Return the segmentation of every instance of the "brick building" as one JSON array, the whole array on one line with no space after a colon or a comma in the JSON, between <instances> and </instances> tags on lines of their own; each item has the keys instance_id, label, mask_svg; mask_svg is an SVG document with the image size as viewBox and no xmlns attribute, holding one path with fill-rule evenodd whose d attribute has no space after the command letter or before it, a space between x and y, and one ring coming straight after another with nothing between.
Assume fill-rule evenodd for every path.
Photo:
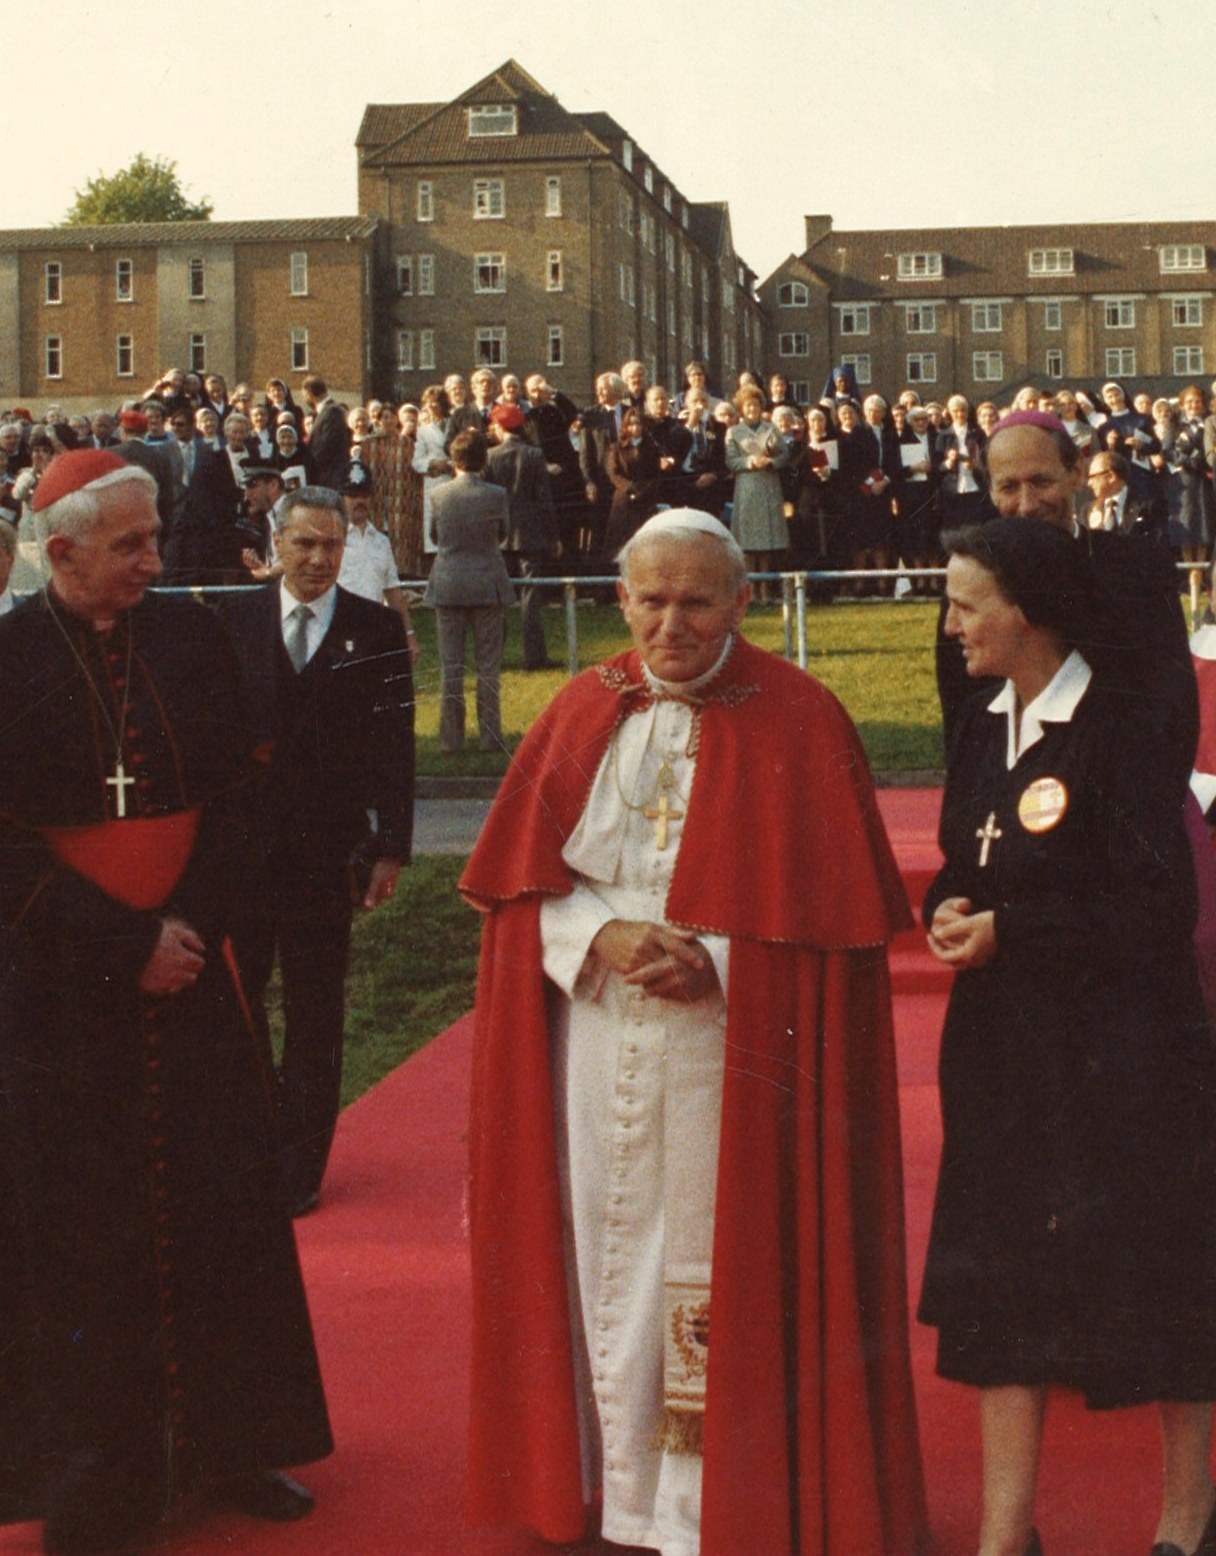
<instances>
[{"instance_id":1,"label":"brick building","mask_svg":"<svg viewBox=\"0 0 1216 1556\"><path fill-rule=\"evenodd\" d=\"M362 216L279 221L167 223L0 231L0 403L62 404L68 411L118 403L142 392L167 366L220 371L230 384L245 379L260 390L269 376L280 376L296 386L308 368L323 372L336 390L358 400L368 388L372 335L371 292L375 271L376 221Z\"/></svg>"},{"instance_id":2,"label":"brick building","mask_svg":"<svg viewBox=\"0 0 1216 1556\"><path fill-rule=\"evenodd\" d=\"M1097 383L1116 376L1165 393L1216 370L1216 277L1210 267L1216 250L1216 223L1195 221L989 228L834 231L830 216L805 217L805 249L782 263L758 289L766 317L765 361L796 383L800 399L817 399L831 364L852 361L860 383L891 395L910 385L928 399L957 389L972 399L1001 399L1022 383Z\"/></svg>"},{"instance_id":3,"label":"brick building","mask_svg":"<svg viewBox=\"0 0 1216 1556\"><path fill-rule=\"evenodd\" d=\"M360 211L380 219L386 268L377 295L375 380L396 398L416 396L438 374L485 364L520 375L542 368L576 400L591 399L595 373L634 357L645 361L649 378L679 388L686 360L703 358L713 383L732 385L739 367L759 362L764 331L752 273L734 251L727 205L691 202L608 113L571 113L512 60L449 103L368 106L358 136Z\"/></svg>"}]
</instances>

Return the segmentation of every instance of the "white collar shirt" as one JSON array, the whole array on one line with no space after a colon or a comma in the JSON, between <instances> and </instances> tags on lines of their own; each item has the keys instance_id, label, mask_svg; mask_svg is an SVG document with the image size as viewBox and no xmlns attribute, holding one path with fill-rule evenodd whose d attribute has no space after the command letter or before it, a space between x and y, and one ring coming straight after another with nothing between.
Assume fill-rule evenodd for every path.
<instances>
[{"instance_id":1,"label":"white collar shirt","mask_svg":"<svg viewBox=\"0 0 1216 1556\"><path fill-rule=\"evenodd\" d=\"M1022 709L1020 721L1017 716L1017 696L1013 681L1009 679L987 708L989 712L1003 714L1007 721L1007 769L1012 770L1021 756L1042 738L1045 724L1070 722L1092 679L1092 669L1078 650L1072 650L1046 687Z\"/></svg>"},{"instance_id":2,"label":"white collar shirt","mask_svg":"<svg viewBox=\"0 0 1216 1556\"><path fill-rule=\"evenodd\" d=\"M300 602L288 589L285 582L280 582L281 630L286 644L287 640L287 620L301 603L307 603L312 615L306 626L306 662L311 660L324 638L332 622L336 601L337 585L333 586L318 598L310 602Z\"/></svg>"}]
</instances>

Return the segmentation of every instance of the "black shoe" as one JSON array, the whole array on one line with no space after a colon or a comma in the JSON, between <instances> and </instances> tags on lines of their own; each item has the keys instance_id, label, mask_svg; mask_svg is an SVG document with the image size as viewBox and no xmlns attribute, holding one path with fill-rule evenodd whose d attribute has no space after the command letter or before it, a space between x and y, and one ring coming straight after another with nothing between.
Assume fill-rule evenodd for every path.
<instances>
[{"instance_id":1,"label":"black shoe","mask_svg":"<svg viewBox=\"0 0 1216 1556\"><path fill-rule=\"evenodd\" d=\"M220 1496L225 1505L259 1519L278 1522L292 1521L304 1517L314 1509L314 1499L305 1487L280 1471L263 1470L250 1472L224 1481L220 1488Z\"/></svg>"},{"instance_id":2,"label":"black shoe","mask_svg":"<svg viewBox=\"0 0 1216 1556\"><path fill-rule=\"evenodd\" d=\"M1216 1556L1216 1506L1214 1506L1207 1523L1192 1556ZM1160 1542L1151 1547L1150 1556L1187 1556L1174 1542Z\"/></svg>"}]
</instances>

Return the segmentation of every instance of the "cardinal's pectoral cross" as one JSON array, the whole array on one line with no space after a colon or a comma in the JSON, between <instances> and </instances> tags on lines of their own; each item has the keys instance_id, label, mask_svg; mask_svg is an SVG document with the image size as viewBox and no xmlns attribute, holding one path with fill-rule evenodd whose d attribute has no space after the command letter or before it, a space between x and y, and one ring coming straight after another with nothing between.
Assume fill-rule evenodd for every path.
<instances>
[{"instance_id":1,"label":"cardinal's pectoral cross","mask_svg":"<svg viewBox=\"0 0 1216 1556\"><path fill-rule=\"evenodd\" d=\"M117 819L126 819L126 807L125 788L135 784L135 778L126 775L123 761L121 755L116 758L114 776L105 778L106 785L115 788L115 811Z\"/></svg>"},{"instance_id":2,"label":"cardinal's pectoral cross","mask_svg":"<svg viewBox=\"0 0 1216 1556\"><path fill-rule=\"evenodd\" d=\"M982 868L987 866L992 842L1001 838L1003 833L996 825L995 812L991 812L982 828L977 830L976 837L981 840L978 864Z\"/></svg>"},{"instance_id":3,"label":"cardinal's pectoral cross","mask_svg":"<svg viewBox=\"0 0 1216 1556\"><path fill-rule=\"evenodd\" d=\"M683 812L674 808L669 791L675 787L674 775L665 761L660 769L656 785L657 799L645 808L643 813L645 818L656 821L655 842L656 848L661 851L666 848L668 839L668 821L682 818Z\"/></svg>"}]
</instances>

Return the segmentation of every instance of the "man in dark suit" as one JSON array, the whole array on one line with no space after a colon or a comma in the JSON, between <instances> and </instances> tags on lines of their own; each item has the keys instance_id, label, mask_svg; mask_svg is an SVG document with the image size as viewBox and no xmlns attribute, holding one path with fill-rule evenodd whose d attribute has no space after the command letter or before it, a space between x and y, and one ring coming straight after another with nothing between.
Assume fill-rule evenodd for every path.
<instances>
[{"instance_id":1,"label":"man in dark suit","mask_svg":"<svg viewBox=\"0 0 1216 1556\"><path fill-rule=\"evenodd\" d=\"M392 896L399 870L409 860L412 830L414 745L411 664L399 615L337 587L347 523L341 499L329 489L305 487L287 495L275 516L281 581L224 601L220 610L236 651L244 698L261 764L257 802L260 877L245 894L246 908L232 938L255 1015L266 1033L264 994L277 947L283 987L285 1042L278 1078L284 1178L294 1215L316 1207L339 1108L346 971L354 900L371 910Z\"/></svg>"},{"instance_id":2,"label":"man in dark suit","mask_svg":"<svg viewBox=\"0 0 1216 1556\"><path fill-rule=\"evenodd\" d=\"M541 451L523 439L524 414L518 406L499 404L494 407L489 420L500 443L489 450L484 478L507 491L509 501L509 528L505 551L513 574L526 580L520 591L523 668L527 671L551 668L544 635L541 592L529 582L542 572L555 551L558 537L557 522L546 461Z\"/></svg>"},{"instance_id":3,"label":"man in dark suit","mask_svg":"<svg viewBox=\"0 0 1216 1556\"><path fill-rule=\"evenodd\" d=\"M120 440L115 452L127 463L137 465L153 476L157 486L157 510L162 526L167 528L173 516L173 483L169 462L163 451L147 444L144 440L149 424L147 415L141 410L131 408L122 410L119 417Z\"/></svg>"},{"instance_id":4,"label":"man in dark suit","mask_svg":"<svg viewBox=\"0 0 1216 1556\"><path fill-rule=\"evenodd\" d=\"M1093 498L1086 520L1088 529L1110 531L1125 535L1134 533L1163 542L1167 540L1168 515L1164 501L1155 493L1145 498L1134 496L1129 486L1129 466L1123 455L1105 449L1094 455L1090 463L1086 481Z\"/></svg>"},{"instance_id":5,"label":"man in dark suit","mask_svg":"<svg viewBox=\"0 0 1216 1556\"><path fill-rule=\"evenodd\" d=\"M463 430L475 430L489 436L491 412L494 408L499 385L496 375L488 368L477 369L471 376L469 383L472 399L454 409L448 420L445 430L445 452L449 451L456 436Z\"/></svg>"},{"instance_id":6,"label":"man in dark suit","mask_svg":"<svg viewBox=\"0 0 1216 1556\"><path fill-rule=\"evenodd\" d=\"M585 497L590 509L589 522L583 537L583 551L598 555L612 498L612 486L603 467L608 449L619 440L625 385L620 376L610 371L598 375L595 384L597 403L583 412L579 452L579 464L584 483Z\"/></svg>"},{"instance_id":7,"label":"man in dark suit","mask_svg":"<svg viewBox=\"0 0 1216 1556\"><path fill-rule=\"evenodd\" d=\"M305 453L308 478L311 485L340 490L348 473L351 439L344 410L330 396L326 382L317 375L309 375L302 382L303 396L314 418Z\"/></svg>"}]
</instances>

